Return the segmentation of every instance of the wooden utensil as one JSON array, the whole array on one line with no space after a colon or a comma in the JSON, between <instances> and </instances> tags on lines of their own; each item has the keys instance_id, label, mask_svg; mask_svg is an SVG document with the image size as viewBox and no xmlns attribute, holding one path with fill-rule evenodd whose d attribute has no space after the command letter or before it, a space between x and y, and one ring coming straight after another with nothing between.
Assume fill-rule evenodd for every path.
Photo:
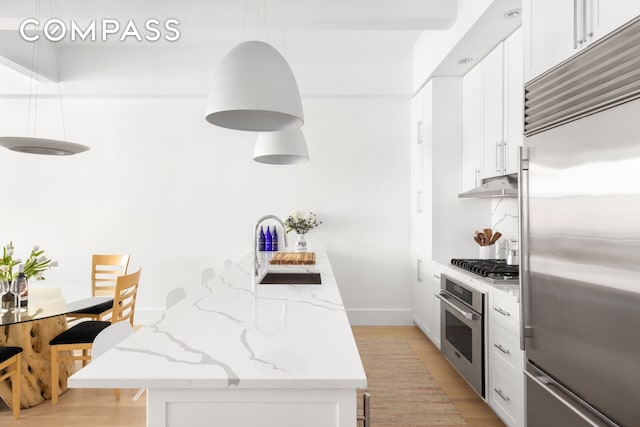
<instances>
[{"instance_id":1,"label":"wooden utensil","mask_svg":"<svg viewBox=\"0 0 640 427\"><path fill-rule=\"evenodd\" d=\"M493 233L492 229L490 228L486 228L482 230L487 238L487 239L491 240Z\"/></svg>"},{"instance_id":2,"label":"wooden utensil","mask_svg":"<svg viewBox=\"0 0 640 427\"><path fill-rule=\"evenodd\" d=\"M490 244L491 245L492 245L503 235L499 232L496 232L491 239Z\"/></svg>"},{"instance_id":3,"label":"wooden utensil","mask_svg":"<svg viewBox=\"0 0 640 427\"><path fill-rule=\"evenodd\" d=\"M483 232L478 232L477 237L480 241L480 245L483 246L485 246L486 237Z\"/></svg>"}]
</instances>

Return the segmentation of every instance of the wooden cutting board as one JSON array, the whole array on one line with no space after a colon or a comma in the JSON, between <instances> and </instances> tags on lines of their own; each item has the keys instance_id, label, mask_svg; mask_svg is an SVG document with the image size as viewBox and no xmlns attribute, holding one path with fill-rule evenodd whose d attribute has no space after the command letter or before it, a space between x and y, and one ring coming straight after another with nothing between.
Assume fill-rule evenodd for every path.
<instances>
[{"instance_id":1,"label":"wooden cutting board","mask_svg":"<svg viewBox=\"0 0 640 427\"><path fill-rule=\"evenodd\" d=\"M316 254L312 252L277 252L269 262L273 265L316 265Z\"/></svg>"}]
</instances>

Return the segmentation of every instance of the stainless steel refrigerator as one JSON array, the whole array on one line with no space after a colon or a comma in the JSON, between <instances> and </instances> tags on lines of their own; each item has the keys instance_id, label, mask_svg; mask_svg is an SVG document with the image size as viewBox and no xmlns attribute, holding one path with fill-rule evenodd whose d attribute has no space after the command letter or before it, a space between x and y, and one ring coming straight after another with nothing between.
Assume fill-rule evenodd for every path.
<instances>
[{"instance_id":1,"label":"stainless steel refrigerator","mask_svg":"<svg viewBox=\"0 0 640 427\"><path fill-rule=\"evenodd\" d=\"M636 20L525 86L525 146L522 152L520 178L521 234L522 346L526 354L526 406L528 427L618 426L640 426L640 21Z\"/></svg>"}]
</instances>

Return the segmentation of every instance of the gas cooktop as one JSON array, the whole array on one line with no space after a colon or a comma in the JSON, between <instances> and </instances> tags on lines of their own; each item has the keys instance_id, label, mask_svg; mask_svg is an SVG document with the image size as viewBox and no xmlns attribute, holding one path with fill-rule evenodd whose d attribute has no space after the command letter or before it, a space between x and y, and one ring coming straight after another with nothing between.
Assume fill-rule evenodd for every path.
<instances>
[{"instance_id":1,"label":"gas cooktop","mask_svg":"<svg viewBox=\"0 0 640 427\"><path fill-rule=\"evenodd\" d=\"M451 264L459 268L472 273L488 280L493 283L517 283L519 280L519 265L508 265L504 259L451 259Z\"/></svg>"}]
</instances>

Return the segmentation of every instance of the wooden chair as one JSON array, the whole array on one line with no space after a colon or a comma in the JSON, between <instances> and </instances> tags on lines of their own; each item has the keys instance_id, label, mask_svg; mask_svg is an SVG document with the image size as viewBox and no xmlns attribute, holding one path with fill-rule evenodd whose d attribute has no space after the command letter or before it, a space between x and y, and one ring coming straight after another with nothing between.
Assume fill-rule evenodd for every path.
<instances>
[{"instance_id":1,"label":"wooden chair","mask_svg":"<svg viewBox=\"0 0 640 427\"><path fill-rule=\"evenodd\" d=\"M56 406L60 390L59 377L59 362L64 361L76 361L81 360L84 367L91 358L89 354L97 335L113 323L127 321L133 326L135 305L141 269L134 273L117 277L116 282L114 300L113 299L111 321L103 321L91 320L78 323L60 334L50 341L51 351L51 382L52 404ZM74 350L82 351L81 355L75 354Z\"/></svg>"},{"instance_id":2,"label":"wooden chair","mask_svg":"<svg viewBox=\"0 0 640 427\"><path fill-rule=\"evenodd\" d=\"M5 371L3 374L0 374L0 382L10 377L12 386L12 402L13 418L18 419L20 415L20 402L21 380L21 354L23 350L21 347L0 347L0 372Z\"/></svg>"},{"instance_id":3,"label":"wooden chair","mask_svg":"<svg viewBox=\"0 0 640 427\"><path fill-rule=\"evenodd\" d=\"M130 255L102 255L94 254L92 257L92 271L91 275L92 289L92 296L113 296L117 277L126 274L127 272ZM110 300L91 308L79 311L68 315L66 320L71 321L83 318L93 320L102 320L111 314L111 310L114 302Z\"/></svg>"}]
</instances>

